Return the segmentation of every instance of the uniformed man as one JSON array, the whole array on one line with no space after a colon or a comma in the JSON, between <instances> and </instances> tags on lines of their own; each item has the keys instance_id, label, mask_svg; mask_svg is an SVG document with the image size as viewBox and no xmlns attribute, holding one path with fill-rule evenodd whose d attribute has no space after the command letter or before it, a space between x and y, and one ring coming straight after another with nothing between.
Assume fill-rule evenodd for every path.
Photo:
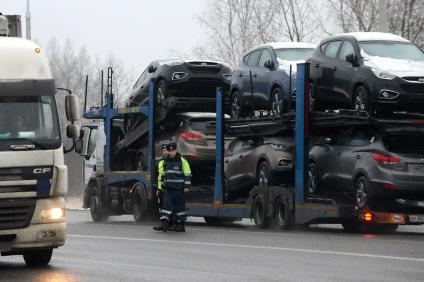
<instances>
[{"instance_id":1,"label":"uniformed man","mask_svg":"<svg viewBox=\"0 0 424 282\"><path fill-rule=\"evenodd\" d=\"M185 197L184 193L189 191L189 188L191 184L191 172L190 167L186 159L181 156L177 151L177 144L174 142L167 144L166 148L168 152L167 158L159 162L158 172L159 170L158 181L158 190L164 192L164 200L163 207L161 211L161 225L157 227L154 227L155 230L167 232L172 220L172 214L174 211L176 218L176 223L175 232L185 232L185 226L186 215L185 206Z\"/></svg>"}]
</instances>

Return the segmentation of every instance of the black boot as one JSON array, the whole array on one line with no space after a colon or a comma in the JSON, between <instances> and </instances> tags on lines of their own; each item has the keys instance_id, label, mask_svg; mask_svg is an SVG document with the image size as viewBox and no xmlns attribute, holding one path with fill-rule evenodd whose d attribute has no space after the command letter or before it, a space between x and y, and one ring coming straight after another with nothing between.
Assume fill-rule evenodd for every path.
<instances>
[{"instance_id":1,"label":"black boot","mask_svg":"<svg viewBox=\"0 0 424 282\"><path fill-rule=\"evenodd\" d=\"M162 220L161 223L161 224L162 225L153 227L154 230L159 231L167 232L168 230L168 222L166 220Z\"/></svg>"},{"instance_id":2,"label":"black boot","mask_svg":"<svg viewBox=\"0 0 424 282\"><path fill-rule=\"evenodd\" d=\"M176 222L172 222L172 224L171 222L167 230L170 231L176 231L176 226L178 226L174 223Z\"/></svg>"},{"instance_id":3,"label":"black boot","mask_svg":"<svg viewBox=\"0 0 424 282\"><path fill-rule=\"evenodd\" d=\"M185 226L184 222L180 222L182 223L177 223L175 230L177 232L185 232Z\"/></svg>"}]
</instances>

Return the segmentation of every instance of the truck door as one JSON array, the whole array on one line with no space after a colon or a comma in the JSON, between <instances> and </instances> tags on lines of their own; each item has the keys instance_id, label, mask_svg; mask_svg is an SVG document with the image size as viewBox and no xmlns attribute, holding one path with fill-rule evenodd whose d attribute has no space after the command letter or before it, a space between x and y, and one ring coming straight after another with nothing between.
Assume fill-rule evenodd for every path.
<instances>
[{"instance_id":1,"label":"truck door","mask_svg":"<svg viewBox=\"0 0 424 282\"><path fill-rule=\"evenodd\" d=\"M87 127L88 130L84 130L84 156L83 167L84 183L88 183L90 179L95 177L97 168L97 156L96 151L97 139L99 130L97 126Z\"/></svg>"}]
</instances>

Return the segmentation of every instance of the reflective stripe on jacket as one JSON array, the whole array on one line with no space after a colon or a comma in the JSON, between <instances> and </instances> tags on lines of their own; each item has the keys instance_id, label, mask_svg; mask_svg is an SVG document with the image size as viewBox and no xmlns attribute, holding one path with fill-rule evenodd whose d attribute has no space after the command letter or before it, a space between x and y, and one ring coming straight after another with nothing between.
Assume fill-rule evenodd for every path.
<instances>
[{"instance_id":1,"label":"reflective stripe on jacket","mask_svg":"<svg viewBox=\"0 0 424 282\"><path fill-rule=\"evenodd\" d=\"M175 158L168 158L164 160L159 162L158 173L158 190L167 189L182 189L191 185L191 170L188 161L184 158L178 154Z\"/></svg>"}]
</instances>

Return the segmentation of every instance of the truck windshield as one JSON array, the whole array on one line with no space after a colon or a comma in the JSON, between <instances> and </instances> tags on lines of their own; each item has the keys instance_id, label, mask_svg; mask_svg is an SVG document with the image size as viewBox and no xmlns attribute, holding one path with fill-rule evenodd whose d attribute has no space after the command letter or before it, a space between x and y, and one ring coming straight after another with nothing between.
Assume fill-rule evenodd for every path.
<instances>
[{"instance_id":1,"label":"truck windshield","mask_svg":"<svg viewBox=\"0 0 424 282\"><path fill-rule=\"evenodd\" d=\"M61 142L60 135L60 129L54 96L0 96L0 144L1 150L9 149L11 144L22 144L22 143L35 145L36 149L51 149L59 147Z\"/></svg>"},{"instance_id":2,"label":"truck windshield","mask_svg":"<svg viewBox=\"0 0 424 282\"><path fill-rule=\"evenodd\" d=\"M381 57L396 59L412 60L417 61L424 61L424 54L418 47L411 43L407 42L378 41L364 41L359 43L360 47L367 55Z\"/></svg>"},{"instance_id":3,"label":"truck windshield","mask_svg":"<svg viewBox=\"0 0 424 282\"><path fill-rule=\"evenodd\" d=\"M314 50L312 49L299 48L297 49L276 49L274 50L276 55L278 59L286 61L302 61L307 59L312 56L312 54Z\"/></svg>"}]
</instances>

